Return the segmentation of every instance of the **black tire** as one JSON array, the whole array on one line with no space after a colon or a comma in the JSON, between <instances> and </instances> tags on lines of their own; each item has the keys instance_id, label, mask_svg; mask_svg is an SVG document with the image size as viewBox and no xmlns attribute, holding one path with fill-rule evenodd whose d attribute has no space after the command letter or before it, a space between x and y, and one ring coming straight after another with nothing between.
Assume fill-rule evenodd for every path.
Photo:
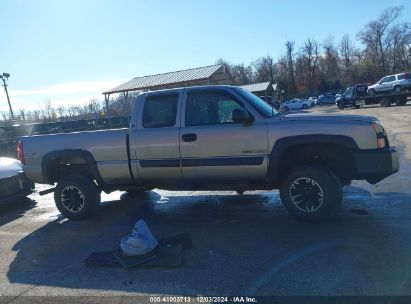
<instances>
[{"instance_id":1,"label":"black tire","mask_svg":"<svg viewBox=\"0 0 411 304\"><path fill-rule=\"evenodd\" d=\"M408 101L408 98L405 96L402 97L401 106L402 106L406 105Z\"/></svg>"},{"instance_id":2,"label":"black tire","mask_svg":"<svg viewBox=\"0 0 411 304\"><path fill-rule=\"evenodd\" d=\"M375 96L376 95L376 91L374 89L370 89L369 88L368 93L370 96Z\"/></svg>"},{"instance_id":3,"label":"black tire","mask_svg":"<svg viewBox=\"0 0 411 304\"><path fill-rule=\"evenodd\" d=\"M361 105L355 105L355 109L360 109L361 107Z\"/></svg>"},{"instance_id":4,"label":"black tire","mask_svg":"<svg viewBox=\"0 0 411 304\"><path fill-rule=\"evenodd\" d=\"M339 110L343 110L344 108L344 104L340 103L337 103L337 106Z\"/></svg>"},{"instance_id":5,"label":"black tire","mask_svg":"<svg viewBox=\"0 0 411 304\"><path fill-rule=\"evenodd\" d=\"M325 168L314 166L302 166L294 169L282 182L280 188L280 196L283 203L288 212L298 218L306 221L315 222L321 221L329 217L338 209L341 204L343 196L342 191L342 186L339 180L333 172ZM298 197L302 197L301 202L297 201Z\"/></svg>"},{"instance_id":6,"label":"black tire","mask_svg":"<svg viewBox=\"0 0 411 304\"><path fill-rule=\"evenodd\" d=\"M391 106L391 100L388 98L382 98L380 102L380 106L384 107L388 107Z\"/></svg>"},{"instance_id":7,"label":"black tire","mask_svg":"<svg viewBox=\"0 0 411 304\"><path fill-rule=\"evenodd\" d=\"M86 177L79 175L70 175L59 181L54 193L54 197L56 206L63 216L72 220L83 220L90 217L100 204L101 198L100 196L101 192L93 181Z\"/></svg>"},{"instance_id":8,"label":"black tire","mask_svg":"<svg viewBox=\"0 0 411 304\"><path fill-rule=\"evenodd\" d=\"M397 97L395 102L397 106L404 106L407 102L407 97L405 96L399 96L401 97Z\"/></svg>"}]
</instances>

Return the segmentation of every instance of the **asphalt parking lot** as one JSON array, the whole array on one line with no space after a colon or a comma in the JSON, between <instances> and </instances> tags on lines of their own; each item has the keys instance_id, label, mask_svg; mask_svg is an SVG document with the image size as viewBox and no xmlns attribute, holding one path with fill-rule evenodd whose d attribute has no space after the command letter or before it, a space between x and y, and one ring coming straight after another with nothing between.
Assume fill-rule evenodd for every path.
<instances>
[{"instance_id":1,"label":"asphalt parking lot","mask_svg":"<svg viewBox=\"0 0 411 304\"><path fill-rule=\"evenodd\" d=\"M125 197L118 192L103 196L104 205L96 218L88 221L75 222L63 219L55 207L52 194L41 197L35 193L29 199L0 208L0 295L12 296L10 302L22 296L41 295L156 295L291 295L411 295L411 188L411 104L401 107L382 108L378 106L343 110L343 114L359 114L377 116L388 132L391 144L397 146L401 153L401 171L374 186L363 182L355 182L345 189L345 200L339 213L329 221L317 225L300 222L289 216L280 203L278 192L246 192L243 196L232 192L174 192L155 190L141 196ZM136 221L143 218L158 238L181 232L189 233L194 247L184 252L183 264L176 268L144 267L127 270L115 267L87 267L83 261L92 252L113 249L117 247L122 236L129 232ZM314 108L311 112L340 112L334 106ZM43 186L37 185L37 190L47 189Z\"/></svg>"}]
</instances>

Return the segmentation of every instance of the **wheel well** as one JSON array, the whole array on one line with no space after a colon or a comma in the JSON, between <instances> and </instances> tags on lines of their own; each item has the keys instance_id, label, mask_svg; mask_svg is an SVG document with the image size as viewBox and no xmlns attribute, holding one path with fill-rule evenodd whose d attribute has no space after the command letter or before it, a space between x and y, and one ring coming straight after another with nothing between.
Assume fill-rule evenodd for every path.
<instances>
[{"instance_id":1,"label":"wheel well","mask_svg":"<svg viewBox=\"0 0 411 304\"><path fill-rule=\"evenodd\" d=\"M342 145L330 143L312 143L308 144L297 144L286 148L280 155L278 163L278 177L280 182L293 168L304 165L316 165L326 167L333 171L341 181L343 184L349 182L354 175L355 170L354 163L354 157L352 151Z\"/></svg>"},{"instance_id":2,"label":"wheel well","mask_svg":"<svg viewBox=\"0 0 411 304\"><path fill-rule=\"evenodd\" d=\"M94 180L95 178L90 167L90 166L84 158L80 156L60 156L55 158L54 158L49 161L47 167L47 172L49 179L50 183L54 183L67 176L76 174L84 176Z\"/></svg>"}]
</instances>

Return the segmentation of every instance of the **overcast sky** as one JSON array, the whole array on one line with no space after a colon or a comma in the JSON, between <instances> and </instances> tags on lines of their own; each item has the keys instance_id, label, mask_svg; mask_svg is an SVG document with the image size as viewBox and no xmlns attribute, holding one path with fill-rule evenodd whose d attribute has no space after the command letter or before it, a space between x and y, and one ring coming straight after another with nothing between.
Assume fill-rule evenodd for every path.
<instances>
[{"instance_id":1,"label":"overcast sky","mask_svg":"<svg viewBox=\"0 0 411 304\"><path fill-rule=\"evenodd\" d=\"M5 72L12 74L8 82L12 103L15 110L20 108L33 109L46 99L50 99L53 106L81 104L95 97L102 99L101 92L134 77L214 64L219 57L234 63L249 63L257 58L268 54L275 58L281 55L285 40L295 40L298 46L308 37L322 40L331 35L338 41L344 34L349 34L354 40L358 31L369 21L378 17L382 10L390 6L404 5L402 20L411 20L411 2L400 0L383 1L377 0L314 1L212 0L169 1L81 0L59 1L0 0L0 18L2 26L0 42L0 73ZM0 90L0 111L8 109L5 93Z\"/></svg>"}]
</instances>

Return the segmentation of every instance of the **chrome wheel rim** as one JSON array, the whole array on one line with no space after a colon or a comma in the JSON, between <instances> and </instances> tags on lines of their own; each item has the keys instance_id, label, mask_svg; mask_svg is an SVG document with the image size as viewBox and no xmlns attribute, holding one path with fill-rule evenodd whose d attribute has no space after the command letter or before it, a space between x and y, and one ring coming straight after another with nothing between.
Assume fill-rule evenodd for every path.
<instances>
[{"instance_id":1,"label":"chrome wheel rim","mask_svg":"<svg viewBox=\"0 0 411 304\"><path fill-rule=\"evenodd\" d=\"M85 203L85 198L81 190L78 188L74 186L67 186L62 190L61 195L61 202L64 208L70 212L73 213L77 213L81 211L84 207Z\"/></svg>"},{"instance_id":2,"label":"chrome wheel rim","mask_svg":"<svg viewBox=\"0 0 411 304\"><path fill-rule=\"evenodd\" d=\"M299 210L306 213L312 213L318 211L322 206L324 202L324 193L321 187L318 182L311 178L305 177L301 177L294 180L291 184L289 193L292 204Z\"/></svg>"}]
</instances>

